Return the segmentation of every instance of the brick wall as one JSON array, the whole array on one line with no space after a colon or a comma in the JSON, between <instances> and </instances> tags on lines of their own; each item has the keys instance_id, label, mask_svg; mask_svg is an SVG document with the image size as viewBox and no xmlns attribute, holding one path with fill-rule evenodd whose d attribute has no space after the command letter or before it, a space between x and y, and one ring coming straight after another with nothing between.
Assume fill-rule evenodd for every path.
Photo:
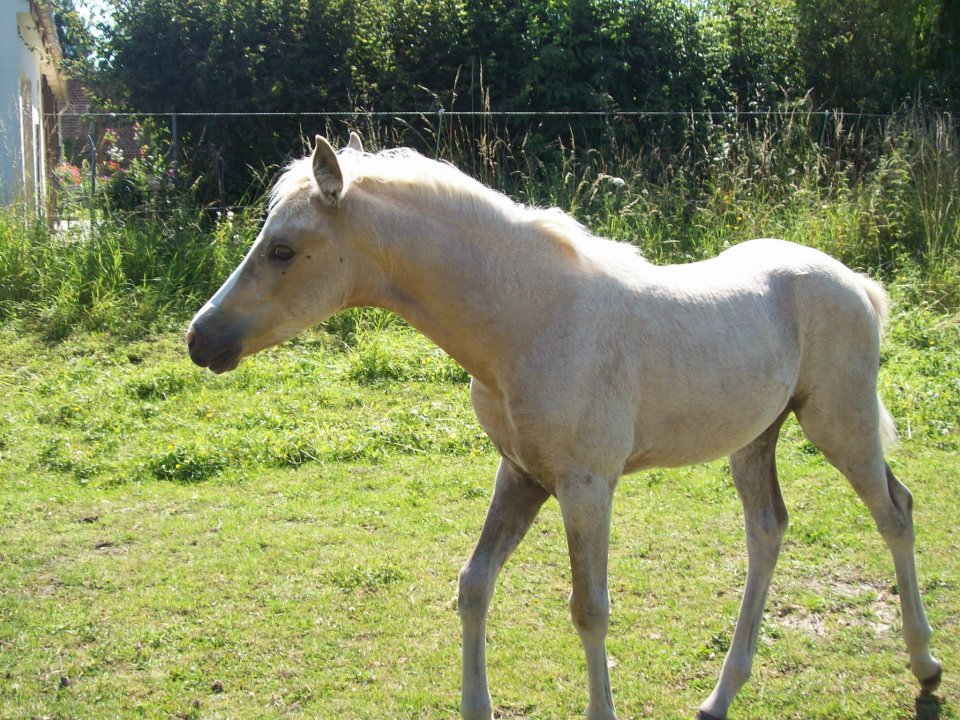
<instances>
[{"instance_id":1,"label":"brick wall","mask_svg":"<svg viewBox=\"0 0 960 720\"><path fill-rule=\"evenodd\" d=\"M79 165L85 160L89 160L91 152L90 144L91 118L88 113L101 111L85 88L77 82L70 82L69 87L70 106L61 121L61 131L66 160L72 164ZM117 143L123 152L125 166L139 151L139 145L135 138L134 119L127 117L96 117L97 129L98 162L104 162L103 136L107 128L114 130L119 139Z\"/></svg>"}]
</instances>

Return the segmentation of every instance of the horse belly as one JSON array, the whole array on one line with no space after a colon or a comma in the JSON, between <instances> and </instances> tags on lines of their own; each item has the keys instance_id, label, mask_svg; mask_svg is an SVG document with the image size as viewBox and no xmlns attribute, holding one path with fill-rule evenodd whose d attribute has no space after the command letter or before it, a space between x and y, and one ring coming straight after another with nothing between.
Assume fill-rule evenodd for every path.
<instances>
[{"instance_id":1,"label":"horse belly","mask_svg":"<svg viewBox=\"0 0 960 720\"><path fill-rule=\"evenodd\" d=\"M719 393L706 391L697 398L688 396L682 405L676 404L657 413L653 411L643 412L637 427L635 451L625 464L624 471L631 472L654 467L676 467L710 461L726 456L748 444L774 423L790 402L793 388L790 384L771 378L768 382L755 384L733 392Z\"/></svg>"}]
</instances>

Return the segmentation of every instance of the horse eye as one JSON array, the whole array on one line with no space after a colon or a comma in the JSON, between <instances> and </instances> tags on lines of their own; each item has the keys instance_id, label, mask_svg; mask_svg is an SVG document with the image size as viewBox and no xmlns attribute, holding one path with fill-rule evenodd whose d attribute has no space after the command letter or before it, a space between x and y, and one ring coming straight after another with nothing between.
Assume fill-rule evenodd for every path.
<instances>
[{"instance_id":1,"label":"horse eye","mask_svg":"<svg viewBox=\"0 0 960 720\"><path fill-rule=\"evenodd\" d=\"M273 261L282 262L289 262L294 255L293 249L285 245L279 244L271 246L268 252L268 258Z\"/></svg>"}]
</instances>

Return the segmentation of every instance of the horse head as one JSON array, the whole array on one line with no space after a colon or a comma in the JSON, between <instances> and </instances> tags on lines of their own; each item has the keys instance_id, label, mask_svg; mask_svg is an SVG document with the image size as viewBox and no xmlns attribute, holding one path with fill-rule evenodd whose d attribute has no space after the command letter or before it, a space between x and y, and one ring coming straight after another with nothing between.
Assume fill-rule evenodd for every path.
<instances>
[{"instance_id":1,"label":"horse head","mask_svg":"<svg viewBox=\"0 0 960 720\"><path fill-rule=\"evenodd\" d=\"M260 232L243 260L219 289L193 318L186 335L190 356L196 364L219 374L234 369L244 357L288 339L304 329L322 321L348 304L355 274L348 225L344 218L343 202L349 191L349 177L345 173L338 155L326 139L318 135L311 157L292 162L271 191L268 215ZM361 140L352 132L345 152L362 152Z\"/></svg>"}]
</instances>

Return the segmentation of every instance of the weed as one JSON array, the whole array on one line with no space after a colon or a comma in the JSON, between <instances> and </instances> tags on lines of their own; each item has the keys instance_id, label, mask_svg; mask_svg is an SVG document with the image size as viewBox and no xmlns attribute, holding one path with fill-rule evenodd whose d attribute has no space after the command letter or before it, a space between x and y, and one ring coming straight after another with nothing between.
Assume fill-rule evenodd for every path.
<instances>
[{"instance_id":1,"label":"weed","mask_svg":"<svg viewBox=\"0 0 960 720\"><path fill-rule=\"evenodd\" d=\"M344 568L324 573L324 580L334 585L344 592L364 591L369 593L385 588L405 580L405 575L399 568L391 566L374 567L355 565L351 568Z\"/></svg>"},{"instance_id":2,"label":"weed","mask_svg":"<svg viewBox=\"0 0 960 720\"><path fill-rule=\"evenodd\" d=\"M196 376L185 369L162 368L141 373L128 384L129 392L138 400L163 399L168 399L183 390L189 382L194 381Z\"/></svg>"},{"instance_id":3,"label":"weed","mask_svg":"<svg viewBox=\"0 0 960 720\"><path fill-rule=\"evenodd\" d=\"M461 383L469 381L469 375L443 352L415 333L404 324L398 332L389 333L378 327L367 328L355 336L354 346L348 355L348 377L356 382L367 384L389 381L456 382Z\"/></svg>"},{"instance_id":4,"label":"weed","mask_svg":"<svg viewBox=\"0 0 960 720\"><path fill-rule=\"evenodd\" d=\"M665 166L657 154L636 154L625 148L583 149L571 140L558 140L552 151L536 156L526 153L524 141L486 136L480 141L482 162L475 164L476 150L465 137L448 146L451 159L522 202L554 205L574 214L596 233L638 245L655 262L682 262L712 256L731 244L756 236L778 236L821 248L851 266L893 278L907 272L917 273L934 300L955 308L960 302L960 146L954 117L912 113L888 122L879 134L838 123L827 142L822 136L822 117L801 102L761 119L720 118L703 129L704 147L690 147ZM62 339L78 328L103 329L129 338L184 322L235 266L256 233L261 215L259 206L213 221L206 213L176 209L194 205L187 196L161 214L138 215L106 207L94 229L81 223L56 233L9 210L0 211L0 317L22 320L52 339ZM349 348L398 321L383 310L349 310L328 321L331 335ZM402 374L371 343L354 372L369 382Z\"/></svg>"},{"instance_id":5,"label":"weed","mask_svg":"<svg viewBox=\"0 0 960 720\"><path fill-rule=\"evenodd\" d=\"M166 451L155 456L147 461L147 466L152 476L157 479L186 483L193 483L202 481L218 475L227 464L228 460L224 454L215 450L193 446L183 446L177 447L170 445Z\"/></svg>"}]
</instances>

